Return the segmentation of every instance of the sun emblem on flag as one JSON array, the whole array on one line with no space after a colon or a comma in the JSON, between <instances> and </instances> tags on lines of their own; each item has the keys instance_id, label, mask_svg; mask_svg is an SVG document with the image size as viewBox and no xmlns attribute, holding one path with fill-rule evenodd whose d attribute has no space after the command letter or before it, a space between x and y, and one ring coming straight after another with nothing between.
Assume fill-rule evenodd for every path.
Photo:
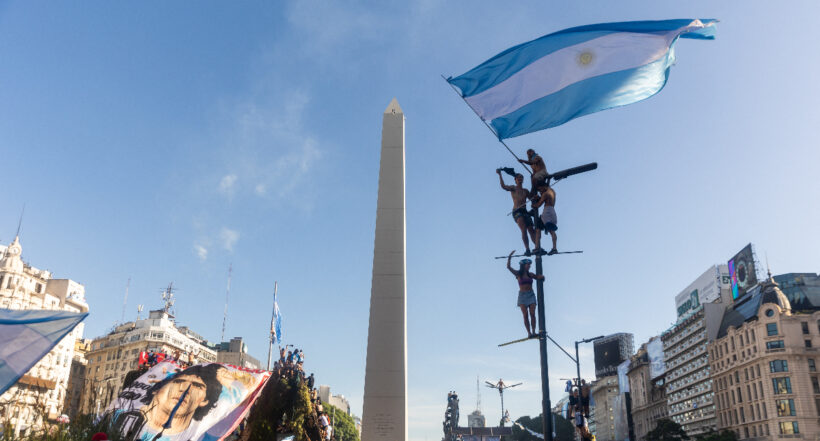
<instances>
[{"instance_id":1,"label":"sun emblem on flag","mask_svg":"<svg viewBox=\"0 0 820 441\"><path fill-rule=\"evenodd\" d=\"M578 62L582 67L586 67L590 65L593 61L594 59L594 55L591 51L587 50L585 50L579 54L578 58Z\"/></svg>"}]
</instances>

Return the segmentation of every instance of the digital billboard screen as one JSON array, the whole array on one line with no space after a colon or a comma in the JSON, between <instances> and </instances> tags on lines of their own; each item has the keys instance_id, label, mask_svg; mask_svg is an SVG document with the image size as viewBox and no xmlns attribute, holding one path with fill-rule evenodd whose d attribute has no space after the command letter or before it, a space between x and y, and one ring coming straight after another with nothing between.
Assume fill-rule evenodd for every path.
<instances>
[{"instance_id":1,"label":"digital billboard screen","mask_svg":"<svg viewBox=\"0 0 820 441\"><path fill-rule=\"evenodd\" d=\"M596 341L594 344L594 351L595 373L596 377L603 377L617 374L617 367L623 360L621 353L621 343L619 339L615 338L610 340L601 342Z\"/></svg>"},{"instance_id":2,"label":"digital billboard screen","mask_svg":"<svg viewBox=\"0 0 820 441\"><path fill-rule=\"evenodd\" d=\"M757 284L756 270L754 260L751 242L728 261L729 272L731 279L731 283L733 300L737 299L745 294L747 290Z\"/></svg>"}]
</instances>

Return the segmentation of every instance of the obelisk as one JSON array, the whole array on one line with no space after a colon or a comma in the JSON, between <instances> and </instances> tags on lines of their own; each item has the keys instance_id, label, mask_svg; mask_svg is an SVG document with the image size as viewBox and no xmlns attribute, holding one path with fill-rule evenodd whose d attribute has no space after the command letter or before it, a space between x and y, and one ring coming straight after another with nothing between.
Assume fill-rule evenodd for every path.
<instances>
[{"instance_id":1,"label":"obelisk","mask_svg":"<svg viewBox=\"0 0 820 441\"><path fill-rule=\"evenodd\" d=\"M404 115L395 97L384 112L383 119L373 266L362 422L362 441L407 441L407 386L405 229Z\"/></svg>"}]
</instances>

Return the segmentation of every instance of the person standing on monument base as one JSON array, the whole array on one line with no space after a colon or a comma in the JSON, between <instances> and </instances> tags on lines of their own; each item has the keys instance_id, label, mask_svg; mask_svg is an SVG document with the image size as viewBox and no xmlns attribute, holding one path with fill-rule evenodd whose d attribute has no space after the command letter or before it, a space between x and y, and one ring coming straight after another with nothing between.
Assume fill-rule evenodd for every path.
<instances>
[{"instance_id":1,"label":"person standing on monument base","mask_svg":"<svg viewBox=\"0 0 820 441\"><path fill-rule=\"evenodd\" d=\"M535 280L544 280L544 276L534 274L529 271L531 264L531 259L522 259L519 263L519 270L514 270L511 266L511 259L516 250L514 250L508 255L507 268L515 277L519 286L519 291L517 303L521 310L523 317L524 324L528 334L528 338L533 338L537 336L537 325L535 313L536 309L536 298L533 290L532 285Z\"/></svg>"},{"instance_id":2,"label":"person standing on monument base","mask_svg":"<svg viewBox=\"0 0 820 441\"><path fill-rule=\"evenodd\" d=\"M531 251L527 234L532 238L533 242L536 242L535 233L533 226L532 219L527 211L526 207L528 191L522 187L524 176L520 174L515 174L515 185L506 185L501 174L501 169L496 170L499 177L501 188L510 192L513 202L513 208L512 215L521 232L523 242L525 246L525 255L531 255Z\"/></svg>"}]
</instances>

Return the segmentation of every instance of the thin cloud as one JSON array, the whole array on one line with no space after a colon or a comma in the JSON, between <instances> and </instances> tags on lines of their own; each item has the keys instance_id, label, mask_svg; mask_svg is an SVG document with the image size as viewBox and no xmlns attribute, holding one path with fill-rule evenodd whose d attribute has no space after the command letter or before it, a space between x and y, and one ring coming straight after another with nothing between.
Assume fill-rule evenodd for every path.
<instances>
[{"instance_id":1,"label":"thin cloud","mask_svg":"<svg viewBox=\"0 0 820 441\"><path fill-rule=\"evenodd\" d=\"M228 174L223 177L220 181L219 186L219 192L223 194L228 196L232 196L234 192L237 179L237 176L233 174Z\"/></svg>"},{"instance_id":2,"label":"thin cloud","mask_svg":"<svg viewBox=\"0 0 820 441\"><path fill-rule=\"evenodd\" d=\"M233 252L235 245L239 239L240 235L238 231L223 227L220 233L220 237L222 245L227 252Z\"/></svg>"},{"instance_id":3,"label":"thin cloud","mask_svg":"<svg viewBox=\"0 0 820 441\"><path fill-rule=\"evenodd\" d=\"M197 256L201 261L205 261L207 259L208 251L204 246L200 245L194 245L194 250Z\"/></svg>"}]
</instances>

